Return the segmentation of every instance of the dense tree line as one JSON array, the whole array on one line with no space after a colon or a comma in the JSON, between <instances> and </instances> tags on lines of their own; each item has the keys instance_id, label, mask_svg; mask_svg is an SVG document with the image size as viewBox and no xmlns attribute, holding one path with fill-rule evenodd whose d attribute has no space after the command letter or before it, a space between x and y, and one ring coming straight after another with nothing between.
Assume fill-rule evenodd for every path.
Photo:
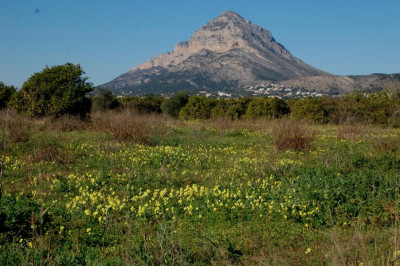
<instances>
[{"instance_id":1,"label":"dense tree line","mask_svg":"<svg viewBox=\"0 0 400 266\"><path fill-rule=\"evenodd\" d=\"M336 97L306 98L285 100L274 97L247 97L226 99L208 98L204 96L189 96L188 92L179 92L168 98L152 95L141 97L126 97L117 99L113 93L104 89L98 88L94 96L88 95L94 88L91 83L87 82L88 77L83 77L84 72L79 65L67 63L64 65L47 67L40 72L34 74L23 84L22 89L18 91L12 86L8 86L0 82L0 109L10 106L20 113L32 117L74 115L84 118L92 111L102 111L119 107L132 109L139 113L164 113L172 117L190 120L217 118L223 117L233 119L248 118L252 119L262 117L271 119L289 116L295 119L302 119L321 124L328 123L360 122L364 123L400 127L400 91L381 91L373 93L354 92L344 96Z\"/></svg>"},{"instance_id":2,"label":"dense tree line","mask_svg":"<svg viewBox=\"0 0 400 266\"><path fill-rule=\"evenodd\" d=\"M206 119L224 117L232 119L265 117L270 119L288 116L295 119L302 119L321 124L330 123L337 124L349 122L360 122L368 124L376 124L399 127L400 125L400 95L396 92L383 91L368 94L357 92L340 97L327 97L313 98L313 97L297 99L284 100L274 97L270 98L264 97L249 97L230 99L223 99L209 98L202 96L191 96L185 105L176 105L174 118L178 112L179 117L186 120ZM168 98L165 103L170 101Z\"/></svg>"}]
</instances>

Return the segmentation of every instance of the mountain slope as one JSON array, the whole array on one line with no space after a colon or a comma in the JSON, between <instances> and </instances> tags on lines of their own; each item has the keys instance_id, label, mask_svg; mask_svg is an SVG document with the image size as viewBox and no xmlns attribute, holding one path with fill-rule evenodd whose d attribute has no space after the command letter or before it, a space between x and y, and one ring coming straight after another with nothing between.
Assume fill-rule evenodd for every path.
<instances>
[{"instance_id":1,"label":"mountain slope","mask_svg":"<svg viewBox=\"0 0 400 266\"><path fill-rule=\"evenodd\" d=\"M280 85L282 85L289 89L298 88L304 88L308 90L332 95L348 93L354 90L369 92L377 91L385 89L394 91L400 87L400 73L395 74L379 74L361 75L339 76L319 76L303 77L298 79L288 80L280 82Z\"/></svg>"},{"instance_id":2,"label":"mountain slope","mask_svg":"<svg viewBox=\"0 0 400 266\"><path fill-rule=\"evenodd\" d=\"M222 90L239 91L246 87L267 82L276 82L310 76L324 76L329 74L313 67L296 58L282 45L276 41L268 30L253 24L234 12L226 11L202 27L193 34L189 41L178 43L172 52L165 53L151 59L144 63L134 67L128 72L107 83L102 86L121 94L167 93L182 89L193 90Z\"/></svg>"}]
</instances>

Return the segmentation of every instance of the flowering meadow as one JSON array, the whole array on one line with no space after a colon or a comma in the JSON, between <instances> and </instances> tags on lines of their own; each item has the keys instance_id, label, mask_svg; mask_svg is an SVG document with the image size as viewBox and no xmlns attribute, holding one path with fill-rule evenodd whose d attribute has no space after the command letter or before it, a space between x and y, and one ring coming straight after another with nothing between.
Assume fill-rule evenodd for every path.
<instances>
[{"instance_id":1,"label":"flowering meadow","mask_svg":"<svg viewBox=\"0 0 400 266\"><path fill-rule=\"evenodd\" d=\"M400 130L365 126L302 125L312 133L309 146L303 149L278 149L276 139L281 137L276 128L280 121L248 121L246 125L222 128L206 122L165 123L163 136L150 136L145 143L118 140L113 134L84 128L75 130L57 130L36 121L29 128L29 137L23 141L11 141L4 127L1 134L5 136L3 190L1 205L0 265L40 264L53 265L87 264L91 265L172 264L266 264L278 265L293 264L333 264L370 265L395 263L400 260L399 210L400 196ZM256 128L254 122L263 125Z\"/></svg>"}]
</instances>

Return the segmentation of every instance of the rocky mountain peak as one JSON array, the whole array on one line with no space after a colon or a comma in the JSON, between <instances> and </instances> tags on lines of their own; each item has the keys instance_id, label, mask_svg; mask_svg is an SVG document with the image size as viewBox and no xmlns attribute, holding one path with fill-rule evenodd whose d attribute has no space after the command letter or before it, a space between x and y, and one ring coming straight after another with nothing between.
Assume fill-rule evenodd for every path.
<instances>
[{"instance_id":1,"label":"rocky mountain peak","mask_svg":"<svg viewBox=\"0 0 400 266\"><path fill-rule=\"evenodd\" d=\"M221 28L230 25L240 26L241 25L251 24L251 22L245 19L238 14L234 12L230 11L226 11L221 14L221 15L205 24L202 28L206 29L207 28L219 27Z\"/></svg>"},{"instance_id":2,"label":"rocky mountain peak","mask_svg":"<svg viewBox=\"0 0 400 266\"><path fill-rule=\"evenodd\" d=\"M129 72L110 82L119 88L141 85L143 88L152 83L154 77L159 83L165 78L167 86L174 83L176 78L169 77L186 76L178 81L192 87L206 88L211 86L215 87L222 83L226 86L238 88L259 83L261 81L278 81L307 76L328 74L306 64L292 55L285 47L276 41L268 30L254 24L232 11L226 11L210 21L193 33L189 40L177 43L173 51L158 55L144 63L134 67ZM204 83L209 85L199 85Z\"/></svg>"}]
</instances>

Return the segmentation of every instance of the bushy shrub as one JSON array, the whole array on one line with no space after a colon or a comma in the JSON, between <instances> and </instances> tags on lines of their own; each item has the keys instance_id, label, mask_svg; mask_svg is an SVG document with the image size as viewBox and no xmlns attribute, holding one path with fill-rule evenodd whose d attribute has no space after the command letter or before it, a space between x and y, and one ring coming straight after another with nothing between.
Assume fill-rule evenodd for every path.
<instances>
[{"instance_id":1,"label":"bushy shrub","mask_svg":"<svg viewBox=\"0 0 400 266\"><path fill-rule=\"evenodd\" d=\"M12 97L16 92L16 89L12 86L6 86L4 83L0 82L0 109L6 108L8 104Z\"/></svg>"},{"instance_id":2,"label":"bushy shrub","mask_svg":"<svg viewBox=\"0 0 400 266\"><path fill-rule=\"evenodd\" d=\"M266 98L254 98L248 105L246 113L246 117L251 118L263 117L274 118L280 118L290 113L290 109L287 103L283 100L275 97L271 98Z\"/></svg>"},{"instance_id":3,"label":"bushy shrub","mask_svg":"<svg viewBox=\"0 0 400 266\"><path fill-rule=\"evenodd\" d=\"M177 118L182 108L187 104L189 100L189 96L187 92L178 92L173 95L162 103L161 108L162 112L168 114L169 116Z\"/></svg>"},{"instance_id":4,"label":"bushy shrub","mask_svg":"<svg viewBox=\"0 0 400 266\"><path fill-rule=\"evenodd\" d=\"M91 101L86 95L94 89L91 84L87 82L87 78L82 76L84 73L80 66L69 63L66 64L52 67L46 67L42 72L33 74L23 85L22 89L18 92L13 103L16 110L31 117L42 117L48 115L56 117L60 117L64 115L68 115L79 116L84 119L91 109Z\"/></svg>"},{"instance_id":5,"label":"bushy shrub","mask_svg":"<svg viewBox=\"0 0 400 266\"><path fill-rule=\"evenodd\" d=\"M106 89L102 88L98 88L97 90L97 94L92 98L93 108L94 111L101 111L114 109L119 107L120 103L112 92Z\"/></svg>"},{"instance_id":6,"label":"bushy shrub","mask_svg":"<svg viewBox=\"0 0 400 266\"><path fill-rule=\"evenodd\" d=\"M136 113L143 114L158 114L162 113L161 106L165 99L162 97L154 95L147 95L144 97L136 97L132 96L128 97L122 99L122 103L125 109L126 108L135 111Z\"/></svg>"},{"instance_id":7,"label":"bushy shrub","mask_svg":"<svg viewBox=\"0 0 400 266\"><path fill-rule=\"evenodd\" d=\"M192 96L191 98L190 96L188 103L180 110L179 117L180 117L187 120L204 119L209 119L211 116L211 110L215 107L217 103L217 99L208 99L207 97L203 96Z\"/></svg>"},{"instance_id":8,"label":"bushy shrub","mask_svg":"<svg viewBox=\"0 0 400 266\"><path fill-rule=\"evenodd\" d=\"M224 118L237 119L243 116L246 112L249 102L251 102L252 98L248 97L244 97L246 98L224 99L219 99L211 110L211 117L214 118Z\"/></svg>"},{"instance_id":9,"label":"bushy shrub","mask_svg":"<svg viewBox=\"0 0 400 266\"><path fill-rule=\"evenodd\" d=\"M400 99L395 93L384 91L376 93L366 94L359 92L355 92L346 96L342 98L339 104L341 109L345 116L349 117L353 117L357 120L364 123L369 124L392 125L400 124L396 120L400 117L399 113L400 107Z\"/></svg>"},{"instance_id":10,"label":"bushy shrub","mask_svg":"<svg viewBox=\"0 0 400 266\"><path fill-rule=\"evenodd\" d=\"M221 99L217 100L216 105L212 108L211 113L211 117L214 118L223 118L227 116L227 110L229 106L229 105L227 101L228 100Z\"/></svg>"},{"instance_id":11,"label":"bushy shrub","mask_svg":"<svg viewBox=\"0 0 400 266\"><path fill-rule=\"evenodd\" d=\"M322 103L320 98L316 98L308 97L309 98L300 99L296 100L291 107L291 117L295 119L302 119L317 123L328 123L328 112L324 107Z\"/></svg>"}]
</instances>

